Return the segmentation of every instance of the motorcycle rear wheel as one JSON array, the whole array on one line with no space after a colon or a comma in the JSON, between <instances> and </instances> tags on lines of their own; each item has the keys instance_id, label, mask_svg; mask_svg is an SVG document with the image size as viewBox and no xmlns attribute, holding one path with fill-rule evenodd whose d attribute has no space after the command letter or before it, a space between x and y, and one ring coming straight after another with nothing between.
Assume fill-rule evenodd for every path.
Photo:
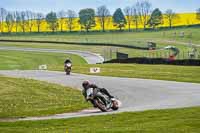
<instances>
[{"instance_id":1,"label":"motorcycle rear wheel","mask_svg":"<svg viewBox=\"0 0 200 133\"><path fill-rule=\"evenodd\" d=\"M108 111L106 107L106 106L102 100L103 99L97 98L94 99L94 104L96 104L97 108L98 108L103 112L107 112Z\"/></svg>"}]
</instances>

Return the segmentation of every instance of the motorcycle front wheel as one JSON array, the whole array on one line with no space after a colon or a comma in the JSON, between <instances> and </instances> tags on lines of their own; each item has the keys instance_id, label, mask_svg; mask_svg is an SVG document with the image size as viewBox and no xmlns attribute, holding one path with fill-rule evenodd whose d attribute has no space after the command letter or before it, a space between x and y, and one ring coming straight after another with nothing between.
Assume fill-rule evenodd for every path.
<instances>
[{"instance_id":1,"label":"motorcycle front wheel","mask_svg":"<svg viewBox=\"0 0 200 133\"><path fill-rule=\"evenodd\" d=\"M118 102L115 100L116 101L112 101L113 106L110 108L113 110L118 110L119 106Z\"/></svg>"},{"instance_id":2,"label":"motorcycle front wheel","mask_svg":"<svg viewBox=\"0 0 200 133\"><path fill-rule=\"evenodd\" d=\"M70 71L68 71L67 70L66 75L70 75Z\"/></svg>"}]
</instances>

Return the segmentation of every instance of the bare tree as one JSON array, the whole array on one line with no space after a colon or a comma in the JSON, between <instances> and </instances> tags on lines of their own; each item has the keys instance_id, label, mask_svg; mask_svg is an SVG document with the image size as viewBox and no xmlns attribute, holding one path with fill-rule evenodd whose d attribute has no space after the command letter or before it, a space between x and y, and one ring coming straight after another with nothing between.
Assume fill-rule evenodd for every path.
<instances>
[{"instance_id":1,"label":"bare tree","mask_svg":"<svg viewBox=\"0 0 200 133\"><path fill-rule=\"evenodd\" d=\"M67 14L66 22L67 26L68 27L70 32L71 32L74 27L75 18L76 16L76 12L72 10L68 10L66 14Z\"/></svg>"},{"instance_id":2,"label":"bare tree","mask_svg":"<svg viewBox=\"0 0 200 133\"><path fill-rule=\"evenodd\" d=\"M36 13L36 20L37 30L39 33L41 29L40 28L42 24L44 17L45 19L44 14L40 13Z\"/></svg>"},{"instance_id":3,"label":"bare tree","mask_svg":"<svg viewBox=\"0 0 200 133\"><path fill-rule=\"evenodd\" d=\"M65 24L66 12L63 10L61 10L61 11L57 13L58 18L60 19L59 24L60 24L61 32L63 31L63 27Z\"/></svg>"},{"instance_id":4,"label":"bare tree","mask_svg":"<svg viewBox=\"0 0 200 133\"><path fill-rule=\"evenodd\" d=\"M131 25L133 21L133 13L131 7L127 6L128 7L124 8L124 11L126 18L129 30L130 33L130 31Z\"/></svg>"},{"instance_id":5,"label":"bare tree","mask_svg":"<svg viewBox=\"0 0 200 133\"><path fill-rule=\"evenodd\" d=\"M17 32L16 23L16 17L17 19L16 11L13 12L13 16L15 27L15 32Z\"/></svg>"},{"instance_id":6,"label":"bare tree","mask_svg":"<svg viewBox=\"0 0 200 133\"><path fill-rule=\"evenodd\" d=\"M27 12L24 11L20 12L20 26L23 32L25 33L26 27L26 13Z\"/></svg>"},{"instance_id":7,"label":"bare tree","mask_svg":"<svg viewBox=\"0 0 200 133\"><path fill-rule=\"evenodd\" d=\"M4 22L6 18L7 13L6 9L2 8L0 8L0 29L3 34L4 30Z\"/></svg>"},{"instance_id":8,"label":"bare tree","mask_svg":"<svg viewBox=\"0 0 200 133\"><path fill-rule=\"evenodd\" d=\"M110 13L106 6L104 5L97 8L97 13L98 21L100 22L102 29L103 33L105 30L105 26L107 22L108 24Z\"/></svg>"},{"instance_id":9,"label":"bare tree","mask_svg":"<svg viewBox=\"0 0 200 133\"><path fill-rule=\"evenodd\" d=\"M132 8L132 11L133 21L135 25L136 29L136 32L138 30L138 26L140 22L140 19L138 10L136 5L135 4Z\"/></svg>"},{"instance_id":10,"label":"bare tree","mask_svg":"<svg viewBox=\"0 0 200 133\"><path fill-rule=\"evenodd\" d=\"M18 32L18 27L20 26L21 20L21 16L20 12L16 11L15 10L14 15L15 27L15 31Z\"/></svg>"},{"instance_id":11,"label":"bare tree","mask_svg":"<svg viewBox=\"0 0 200 133\"><path fill-rule=\"evenodd\" d=\"M165 13L165 18L167 19L170 29L172 27L173 23L173 22L177 17L178 19L178 16L175 12L174 13L172 9L167 9Z\"/></svg>"},{"instance_id":12,"label":"bare tree","mask_svg":"<svg viewBox=\"0 0 200 133\"><path fill-rule=\"evenodd\" d=\"M200 22L200 9L199 7L196 11L196 16L197 20L199 20Z\"/></svg>"},{"instance_id":13,"label":"bare tree","mask_svg":"<svg viewBox=\"0 0 200 133\"><path fill-rule=\"evenodd\" d=\"M27 11L25 12L26 20L26 25L29 30L29 32L32 32L32 29L34 25L35 14L31 11Z\"/></svg>"},{"instance_id":14,"label":"bare tree","mask_svg":"<svg viewBox=\"0 0 200 133\"><path fill-rule=\"evenodd\" d=\"M13 13L12 12L8 12L7 16L6 17L6 22L5 20L7 27L9 33L13 31L12 30L14 24L14 20Z\"/></svg>"},{"instance_id":15,"label":"bare tree","mask_svg":"<svg viewBox=\"0 0 200 133\"><path fill-rule=\"evenodd\" d=\"M138 1L136 4L136 5L138 8L137 9L139 14L140 20L143 24L144 29L146 29L146 26L148 21L150 17L152 5L151 4L148 0Z\"/></svg>"}]
</instances>

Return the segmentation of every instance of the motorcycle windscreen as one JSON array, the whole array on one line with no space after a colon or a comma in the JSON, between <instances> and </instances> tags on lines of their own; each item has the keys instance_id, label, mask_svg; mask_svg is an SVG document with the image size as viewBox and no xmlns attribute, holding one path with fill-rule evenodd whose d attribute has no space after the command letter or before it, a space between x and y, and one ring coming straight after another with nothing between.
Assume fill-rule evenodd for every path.
<instances>
[{"instance_id":1,"label":"motorcycle windscreen","mask_svg":"<svg viewBox=\"0 0 200 133\"><path fill-rule=\"evenodd\" d=\"M88 88L90 89L87 89L86 93L87 95L87 99L93 96L93 88Z\"/></svg>"},{"instance_id":2,"label":"motorcycle windscreen","mask_svg":"<svg viewBox=\"0 0 200 133\"><path fill-rule=\"evenodd\" d=\"M70 67L73 65L71 63L67 63L66 65L65 63L65 66Z\"/></svg>"}]
</instances>

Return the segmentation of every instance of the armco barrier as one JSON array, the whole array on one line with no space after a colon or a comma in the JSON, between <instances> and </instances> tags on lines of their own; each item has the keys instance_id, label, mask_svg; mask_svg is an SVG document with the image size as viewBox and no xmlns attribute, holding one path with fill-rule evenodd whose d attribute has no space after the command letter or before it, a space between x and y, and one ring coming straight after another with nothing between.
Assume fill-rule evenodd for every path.
<instances>
[{"instance_id":1,"label":"armco barrier","mask_svg":"<svg viewBox=\"0 0 200 133\"><path fill-rule=\"evenodd\" d=\"M114 59L109 61L103 62L106 63L130 63L145 64L162 64L177 65L195 66L200 66L200 60L196 59L191 59L175 60L171 61L167 59L159 58L130 58L126 59Z\"/></svg>"},{"instance_id":2,"label":"armco barrier","mask_svg":"<svg viewBox=\"0 0 200 133\"><path fill-rule=\"evenodd\" d=\"M131 45L118 44L104 43L92 43L94 42L89 43L73 42L56 41L45 41L29 40L12 40L0 39L0 42L20 42L35 43L47 43L60 44L64 44L79 45L84 45L99 46L110 46L119 47L128 48L137 49L144 50L148 50L148 47L142 47Z\"/></svg>"}]
</instances>

